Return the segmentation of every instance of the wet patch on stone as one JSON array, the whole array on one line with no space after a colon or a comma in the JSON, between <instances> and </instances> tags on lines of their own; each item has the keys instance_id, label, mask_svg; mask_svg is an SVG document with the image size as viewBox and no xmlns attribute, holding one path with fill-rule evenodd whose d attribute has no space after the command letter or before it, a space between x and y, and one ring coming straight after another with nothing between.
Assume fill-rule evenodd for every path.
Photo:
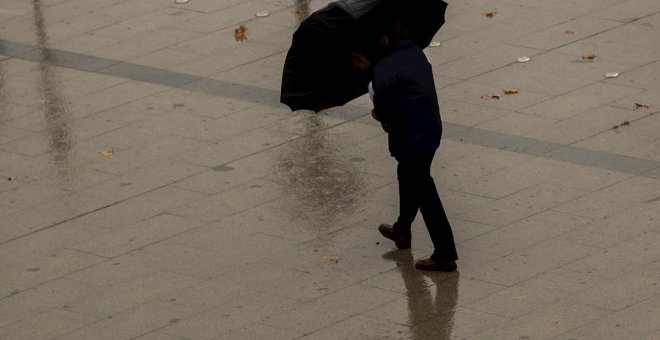
<instances>
[{"instance_id":1,"label":"wet patch on stone","mask_svg":"<svg viewBox=\"0 0 660 340\"><path fill-rule=\"evenodd\" d=\"M219 171L221 172L226 171L230 171L235 170L235 168L225 165L221 165L211 168L215 171Z\"/></svg>"}]
</instances>

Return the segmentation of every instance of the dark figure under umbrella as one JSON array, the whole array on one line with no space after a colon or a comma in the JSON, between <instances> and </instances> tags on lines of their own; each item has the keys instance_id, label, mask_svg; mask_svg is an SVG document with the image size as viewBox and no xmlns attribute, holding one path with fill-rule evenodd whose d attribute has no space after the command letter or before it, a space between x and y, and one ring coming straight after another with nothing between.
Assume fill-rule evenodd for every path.
<instances>
[{"instance_id":1,"label":"dark figure under umbrella","mask_svg":"<svg viewBox=\"0 0 660 340\"><path fill-rule=\"evenodd\" d=\"M410 39L420 48L425 48L442 25L447 4L441 0L338 0L313 13L302 22L294 34L291 46L286 57L283 70L280 101L294 110L311 110L316 112L345 104L350 101L367 93L367 85L371 79L369 72L365 72L365 67L359 67L360 55L376 61L378 52L374 43L380 35L397 17L401 16L407 19Z\"/></svg>"},{"instance_id":2,"label":"dark figure under umbrella","mask_svg":"<svg viewBox=\"0 0 660 340\"><path fill-rule=\"evenodd\" d=\"M428 259L416 262L416 268L431 271L455 271L457 255L451 227L443 207L430 171L435 153L440 144L442 129L438 100L431 66L422 50L408 39L407 28L399 19L388 33L380 38L379 45L384 53L373 67L374 110L372 116L381 123L388 136L389 150L398 163L397 172L400 202L400 214L393 226L382 224L378 228L382 235L394 241L396 246L401 249L411 248L411 225L420 210L435 248L433 255Z\"/></svg>"}]
</instances>

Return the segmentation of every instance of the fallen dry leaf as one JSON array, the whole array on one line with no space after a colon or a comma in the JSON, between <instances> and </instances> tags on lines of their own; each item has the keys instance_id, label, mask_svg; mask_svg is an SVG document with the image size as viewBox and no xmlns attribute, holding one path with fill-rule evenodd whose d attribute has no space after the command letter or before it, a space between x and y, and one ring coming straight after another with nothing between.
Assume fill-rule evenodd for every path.
<instances>
[{"instance_id":1,"label":"fallen dry leaf","mask_svg":"<svg viewBox=\"0 0 660 340\"><path fill-rule=\"evenodd\" d=\"M640 103L635 103L634 106L635 104L634 110L643 109L649 109L649 105L642 104Z\"/></svg>"},{"instance_id":2,"label":"fallen dry leaf","mask_svg":"<svg viewBox=\"0 0 660 340\"><path fill-rule=\"evenodd\" d=\"M339 257L337 256L333 256L328 255L324 256L321 256L321 260L324 262L333 262L338 263L339 261Z\"/></svg>"},{"instance_id":3,"label":"fallen dry leaf","mask_svg":"<svg viewBox=\"0 0 660 340\"><path fill-rule=\"evenodd\" d=\"M573 35L574 33L574 31L570 30L566 30L564 33L567 35Z\"/></svg>"},{"instance_id":4,"label":"fallen dry leaf","mask_svg":"<svg viewBox=\"0 0 660 340\"><path fill-rule=\"evenodd\" d=\"M515 94L519 93L519 89L517 88L507 88L503 90L503 93L508 95Z\"/></svg>"},{"instance_id":5,"label":"fallen dry leaf","mask_svg":"<svg viewBox=\"0 0 660 340\"><path fill-rule=\"evenodd\" d=\"M481 96L482 99L487 100L496 99L496 100L500 98L500 96L499 95L491 94L486 94Z\"/></svg>"},{"instance_id":6,"label":"fallen dry leaf","mask_svg":"<svg viewBox=\"0 0 660 340\"><path fill-rule=\"evenodd\" d=\"M497 12L495 9L494 11L490 11L490 12L483 13L483 15L489 18L493 18L497 13Z\"/></svg>"},{"instance_id":7,"label":"fallen dry leaf","mask_svg":"<svg viewBox=\"0 0 660 340\"><path fill-rule=\"evenodd\" d=\"M247 29L244 25L240 25L239 27L234 30L234 33L236 41L242 41L247 39L245 33L247 30Z\"/></svg>"},{"instance_id":8,"label":"fallen dry leaf","mask_svg":"<svg viewBox=\"0 0 660 340\"><path fill-rule=\"evenodd\" d=\"M108 149L104 150L103 150L99 152L99 156L100 155L104 157L108 157L112 156L113 152L112 150L106 150Z\"/></svg>"},{"instance_id":9,"label":"fallen dry leaf","mask_svg":"<svg viewBox=\"0 0 660 340\"><path fill-rule=\"evenodd\" d=\"M582 56L582 59L585 60L594 60L596 57L596 55L592 53L588 54L586 54Z\"/></svg>"}]
</instances>

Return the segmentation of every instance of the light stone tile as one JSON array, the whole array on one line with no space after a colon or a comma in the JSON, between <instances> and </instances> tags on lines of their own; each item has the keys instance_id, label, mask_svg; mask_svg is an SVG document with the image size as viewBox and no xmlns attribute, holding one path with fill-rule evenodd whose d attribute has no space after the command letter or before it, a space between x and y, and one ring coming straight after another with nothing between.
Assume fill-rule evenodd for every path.
<instances>
[{"instance_id":1,"label":"light stone tile","mask_svg":"<svg viewBox=\"0 0 660 340\"><path fill-rule=\"evenodd\" d=\"M640 112L637 112L605 106L572 117L541 128L527 132L524 136L546 141L568 145L591 137L609 130L625 121L635 120L644 114Z\"/></svg>"},{"instance_id":2,"label":"light stone tile","mask_svg":"<svg viewBox=\"0 0 660 340\"><path fill-rule=\"evenodd\" d=\"M608 339L641 338L646 336L657 335L657 332L660 327L659 323L660 317L659 313L660 309L660 295L655 296L617 312L609 315L593 322L571 331L572 334L583 336L587 336L591 338Z\"/></svg>"},{"instance_id":3,"label":"light stone tile","mask_svg":"<svg viewBox=\"0 0 660 340\"><path fill-rule=\"evenodd\" d=\"M522 112L552 119L564 120L592 110L625 97L627 97L643 91L634 88L615 85L607 83L593 83L595 84L543 101L537 101L532 105L525 108Z\"/></svg>"},{"instance_id":4,"label":"light stone tile","mask_svg":"<svg viewBox=\"0 0 660 340\"><path fill-rule=\"evenodd\" d=\"M91 55L114 60L125 61L157 51L174 45L180 42L192 39L200 35L197 33L176 28L159 28L157 29L148 29L131 35L118 43L90 51ZM151 22L149 20L141 22Z\"/></svg>"},{"instance_id":5,"label":"light stone tile","mask_svg":"<svg viewBox=\"0 0 660 340\"><path fill-rule=\"evenodd\" d=\"M136 277L128 281L112 286L101 289L98 293L81 298L70 303L68 310L87 315L92 315L99 318L106 318L144 304L155 299L168 297L172 292L194 285L200 281L189 276L185 276L163 271Z\"/></svg>"},{"instance_id":6,"label":"light stone tile","mask_svg":"<svg viewBox=\"0 0 660 340\"><path fill-rule=\"evenodd\" d=\"M550 50L579 40L621 25L621 24L609 20L605 20L586 16L576 18L555 26L536 32L527 35L515 40L511 41L512 44L533 48L545 50ZM568 30L573 31L575 34L564 34Z\"/></svg>"},{"instance_id":7,"label":"light stone tile","mask_svg":"<svg viewBox=\"0 0 660 340\"><path fill-rule=\"evenodd\" d=\"M31 318L14 323L0 329L0 336L4 339L43 339L47 337L53 337L98 321L98 319L92 317L58 309L50 309Z\"/></svg>"},{"instance_id":8,"label":"light stone tile","mask_svg":"<svg viewBox=\"0 0 660 340\"><path fill-rule=\"evenodd\" d=\"M629 151L637 149L657 140L657 135L655 132L660 124L660 116L648 116L635 121L630 121L627 126L619 126L625 122L621 121L618 128L605 131L602 133L578 142L575 145L583 148L617 154L627 155Z\"/></svg>"},{"instance_id":9,"label":"light stone tile","mask_svg":"<svg viewBox=\"0 0 660 340\"><path fill-rule=\"evenodd\" d=\"M413 339L431 339L441 335L442 338L468 339L482 331L505 323L509 319L477 311L468 308L458 307L454 313L449 313L435 317L425 322L413 325L410 330Z\"/></svg>"},{"instance_id":10,"label":"light stone tile","mask_svg":"<svg viewBox=\"0 0 660 340\"><path fill-rule=\"evenodd\" d=\"M50 201L56 198L64 195L68 192L57 186L47 185L48 180L40 180L32 183L18 185L14 188L4 191L0 200L0 204L17 209L24 209L33 207L42 203Z\"/></svg>"},{"instance_id":11,"label":"light stone tile","mask_svg":"<svg viewBox=\"0 0 660 340\"><path fill-rule=\"evenodd\" d=\"M321 298L299 306L295 309L272 315L267 319L263 319L263 323L281 328L288 329L307 334L332 325L353 315L362 313L391 301L400 298L401 294L370 287L359 285L355 285L327 295ZM319 318L320 314L324 317Z\"/></svg>"},{"instance_id":12,"label":"light stone tile","mask_svg":"<svg viewBox=\"0 0 660 340\"><path fill-rule=\"evenodd\" d=\"M576 165L540 158L535 158L521 164L514 164L497 172L478 178L472 181L469 186L463 187L461 191L498 199L539 184L545 182L577 167Z\"/></svg>"},{"instance_id":13,"label":"light stone tile","mask_svg":"<svg viewBox=\"0 0 660 340\"><path fill-rule=\"evenodd\" d=\"M136 223L169 211L190 202L196 201L205 197L205 194L177 188L169 185L136 196L77 218L76 222L88 225L99 226L109 230L122 229Z\"/></svg>"},{"instance_id":14,"label":"light stone tile","mask_svg":"<svg viewBox=\"0 0 660 340\"><path fill-rule=\"evenodd\" d=\"M501 255L508 255L522 250L548 239L550 239L579 227L589 222L589 219L579 217L550 211L545 211L538 214L512 224L499 228L460 244L465 247L482 250Z\"/></svg>"},{"instance_id":15,"label":"light stone tile","mask_svg":"<svg viewBox=\"0 0 660 340\"><path fill-rule=\"evenodd\" d=\"M511 286L539 275L556 269L579 260L596 252L596 249L584 246L578 246L567 242L551 239L516 253L474 269L471 273L475 278L494 283Z\"/></svg>"},{"instance_id":16,"label":"light stone tile","mask_svg":"<svg viewBox=\"0 0 660 340\"><path fill-rule=\"evenodd\" d=\"M464 125L473 127L506 115L510 113L510 111L492 108L473 104L455 100L449 97L445 99L443 95L440 99L441 116L444 122Z\"/></svg>"},{"instance_id":17,"label":"light stone tile","mask_svg":"<svg viewBox=\"0 0 660 340\"><path fill-rule=\"evenodd\" d=\"M465 307L483 312L508 318L514 318L529 314L548 305L560 301L563 297L570 301L570 297L585 290L598 282L598 279L588 275L577 273L562 269L553 270L494 293L467 304Z\"/></svg>"},{"instance_id":18,"label":"light stone tile","mask_svg":"<svg viewBox=\"0 0 660 340\"><path fill-rule=\"evenodd\" d=\"M0 248L0 258L2 258L2 262L15 265L22 263L27 259L45 255L49 255L53 252L61 248L65 248L80 243L89 238L97 237L107 233L108 231L100 227L79 223L74 220L51 227L2 244Z\"/></svg>"},{"instance_id":19,"label":"light stone tile","mask_svg":"<svg viewBox=\"0 0 660 340\"><path fill-rule=\"evenodd\" d=\"M568 300L608 309L614 311L619 311L634 305L657 295L660 291L658 287L660 277L653 274L653 264L649 264L638 268L628 273L609 279L596 278L590 282L581 290L572 295L564 299Z\"/></svg>"},{"instance_id":20,"label":"light stone tile","mask_svg":"<svg viewBox=\"0 0 660 340\"><path fill-rule=\"evenodd\" d=\"M171 211L173 214L194 219L198 219L208 221L213 221L247 210L276 199L283 195L283 189L281 185L269 181L261 180L255 180L197 201L191 203Z\"/></svg>"},{"instance_id":21,"label":"light stone tile","mask_svg":"<svg viewBox=\"0 0 660 340\"><path fill-rule=\"evenodd\" d=\"M98 263L104 260L100 257L65 249L58 249L43 255L34 254L13 265L4 272L8 273L0 279L1 296L5 296L31 288L35 287L43 283L63 277L68 274Z\"/></svg>"},{"instance_id":22,"label":"light stone tile","mask_svg":"<svg viewBox=\"0 0 660 340\"><path fill-rule=\"evenodd\" d=\"M73 101L70 106L70 111L75 118L80 118L101 112L118 106L127 104L131 102L159 92L167 90L166 86L130 81L92 93L82 98L79 98Z\"/></svg>"},{"instance_id":23,"label":"light stone tile","mask_svg":"<svg viewBox=\"0 0 660 340\"><path fill-rule=\"evenodd\" d=\"M240 330L232 331L227 334L220 336L219 340L240 339L262 339L266 338L274 340L285 340L302 338L303 334L288 330L286 330L258 323L254 323L244 327Z\"/></svg>"},{"instance_id":24,"label":"light stone tile","mask_svg":"<svg viewBox=\"0 0 660 340\"><path fill-rule=\"evenodd\" d=\"M0 326L6 326L12 323L29 318L53 308L67 309L70 302L87 295L95 293L97 288L94 286L65 279L56 279L27 290L12 295L4 299L0 303Z\"/></svg>"},{"instance_id":25,"label":"light stone tile","mask_svg":"<svg viewBox=\"0 0 660 340\"><path fill-rule=\"evenodd\" d=\"M604 250L573 262L563 267L565 269L580 273L592 274L606 278L612 278L627 273L652 262L654 258L634 252L628 250L619 246Z\"/></svg>"},{"instance_id":26,"label":"light stone tile","mask_svg":"<svg viewBox=\"0 0 660 340\"><path fill-rule=\"evenodd\" d=\"M186 162L212 167L221 165L242 159L283 144L294 139L292 135L261 128L258 128L253 130L231 138L198 149L192 152L179 156L180 159Z\"/></svg>"},{"instance_id":27,"label":"light stone tile","mask_svg":"<svg viewBox=\"0 0 660 340\"><path fill-rule=\"evenodd\" d=\"M528 91L514 95L503 95L500 87L493 85L480 83L472 80L468 80L443 88L443 96L449 98L456 100L500 110L518 111L553 98L550 94ZM490 94L502 95L499 100L485 100L480 97ZM524 111L521 113L534 113ZM556 117L549 116L551 119Z\"/></svg>"},{"instance_id":28,"label":"light stone tile","mask_svg":"<svg viewBox=\"0 0 660 340\"><path fill-rule=\"evenodd\" d=\"M167 239L203 224L204 222L197 220L193 220L167 214L161 214L125 228L118 228L97 238L93 238L88 241L73 246L73 248L84 252L94 254L108 258L114 258L120 255Z\"/></svg>"},{"instance_id":29,"label":"light stone tile","mask_svg":"<svg viewBox=\"0 0 660 340\"><path fill-rule=\"evenodd\" d=\"M598 191L593 193L583 196L567 203L553 208L554 211L596 219L603 219L613 217L625 210L635 206L639 203L633 201L625 198L614 196L610 193L606 193L602 191Z\"/></svg>"},{"instance_id":30,"label":"light stone tile","mask_svg":"<svg viewBox=\"0 0 660 340\"><path fill-rule=\"evenodd\" d=\"M111 338L132 339L144 334L151 332L176 323L198 312L194 309L158 300L154 300L126 311L114 315L110 318L105 319L61 336L56 339L70 339Z\"/></svg>"},{"instance_id":31,"label":"light stone tile","mask_svg":"<svg viewBox=\"0 0 660 340\"><path fill-rule=\"evenodd\" d=\"M365 339L380 339L384 338L391 339L397 339L401 340L410 338L410 333L407 327L394 323L377 320L375 320L357 314L330 326L311 333L300 338L305 340L320 339L344 339L354 337Z\"/></svg>"},{"instance_id":32,"label":"light stone tile","mask_svg":"<svg viewBox=\"0 0 660 340\"><path fill-rule=\"evenodd\" d=\"M138 277L155 274L160 268L158 262L144 255L144 252L136 251L107 260L67 275L66 278L73 281L85 283L106 289L110 287L117 286L126 282L133 280Z\"/></svg>"},{"instance_id":33,"label":"light stone tile","mask_svg":"<svg viewBox=\"0 0 660 340\"><path fill-rule=\"evenodd\" d=\"M451 225L455 242L455 243L459 245L464 246L466 242L480 236L488 233L494 230L495 228L491 226L479 223L471 222L463 220L456 218L451 218Z\"/></svg>"},{"instance_id":34,"label":"light stone tile","mask_svg":"<svg viewBox=\"0 0 660 340\"><path fill-rule=\"evenodd\" d=\"M572 303L563 303L559 302L545 307L536 311L511 320L507 322L503 323L501 327L490 329L476 335L474 339L515 339L536 337L541 338L551 338L586 324L592 321L605 317L612 313L606 310L594 307Z\"/></svg>"},{"instance_id":35,"label":"light stone tile","mask_svg":"<svg viewBox=\"0 0 660 340\"><path fill-rule=\"evenodd\" d=\"M610 186L614 184L625 180L633 176L631 175L618 172L589 167L583 166L585 167L579 167L571 171L549 180L548 183L566 186L572 188L594 192Z\"/></svg>"},{"instance_id":36,"label":"light stone tile","mask_svg":"<svg viewBox=\"0 0 660 340\"><path fill-rule=\"evenodd\" d=\"M184 337L191 337L197 339L216 339L233 331L239 331L243 329L247 326L259 321L281 313L287 310L298 306L298 304L292 300L274 296L256 293L251 293L212 309L208 310L164 328L160 332L167 334Z\"/></svg>"},{"instance_id":37,"label":"light stone tile","mask_svg":"<svg viewBox=\"0 0 660 340\"><path fill-rule=\"evenodd\" d=\"M504 68L508 69L511 64L515 63L515 59L521 56L528 56L532 57L541 52L537 49L515 46L508 46L508 48L501 50L489 50L473 55L469 55L462 58L435 66L436 71L448 76L459 79L470 79L485 74L492 74L494 70L498 70ZM511 79L513 75L509 74L507 78ZM501 78L496 80L501 81Z\"/></svg>"},{"instance_id":38,"label":"light stone tile","mask_svg":"<svg viewBox=\"0 0 660 340\"><path fill-rule=\"evenodd\" d=\"M168 185L180 180L207 170L206 168L195 165L169 160L171 161L153 163L148 167L142 168L136 171L120 177L89 188L82 191L81 193L94 197L102 197L118 202L133 198L143 194Z\"/></svg>"},{"instance_id":39,"label":"light stone tile","mask_svg":"<svg viewBox=\"0 0 660 340\"><path fill-rule=\"evenodd\" d=\"M161 332L155 331L156 332L151 332L139 337L138 337L134 339L145 340L186 340L190 338L185 338L169 335Z\"/></svg>"},{"instance_id":40,"label":"light stone tile","mask_svg":"<svg viewBox=\"0 0 660 340\"><path fill-rule=\"evenodd\" d=\"M523 135L531 131L541 128L552 126L558 122L554 119L550 119L527 114L521 113L513 112L476 126L477 128L513 135Z\"/></svg>"},{"instance_id":41,"label":"light stone tile","mask_svg":"<svg viewBox=\"0 0 660 340\"><path fill-rule=\"evenodd\" d=\"M159 264L167 270L204 279L212 277L216 277L229 271L235 269L270 258L275 258L279 254L298 245L293 241L262 234L253 234L235 240L229 244L219 245L213 248L204 249L181 246L171 241L166 245L147 248L147 252L155 255L160 253L162 260ZM190 267L189 263L197 263Z\"/></svg>"}]
</instances>

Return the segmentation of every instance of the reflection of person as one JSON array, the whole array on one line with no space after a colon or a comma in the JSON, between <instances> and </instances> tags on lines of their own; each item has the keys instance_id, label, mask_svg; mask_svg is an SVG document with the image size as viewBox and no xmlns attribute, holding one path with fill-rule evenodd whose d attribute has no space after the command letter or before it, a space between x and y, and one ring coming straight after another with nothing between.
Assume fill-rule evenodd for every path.
<instances>
[{"instance_id":1,"label":"reflection of person","mask_svg":"<svg viewBox=\"0 0 660 340\"><path fill-rule=\"evenodd\" d=\"M459 273L443 274L433 273L429 276L434 284L436 293L434 299L424 275L418 271L411 270L407 267L413 262L412 253L408 252L390 252L383 255L384 258L396 261L405 286L408 300L409 322L412 338L416 340L428 339L445 340L451 339L453 328L453 323L458 296Z\"/></svg>"},{"instance_id":2,"label":"reflection of person","mask_svg":"<svg viewBox=\"0 0 660 340\"><path fill-rule=\"evenodd\" d=\"M411 224L420 210L435 248L431 258L418 261L414 267L422 270L435 271L452 271L456 269L457 254L450 224L443 207L430 171L435 152L439 146L442 130L437 97L431 66L423 52L408 38L406 29L401 21L397 21L389 32L380 38L378 44L384 53L373 67L374 110L371 115L379 121L388 135L389 150L398 163L397 172L399 186L400 212L398 219L393 226L383 224L378 227L383 236L394 241L398 248L406 249L411 247Z\"/></svg>"}]
</instances>

